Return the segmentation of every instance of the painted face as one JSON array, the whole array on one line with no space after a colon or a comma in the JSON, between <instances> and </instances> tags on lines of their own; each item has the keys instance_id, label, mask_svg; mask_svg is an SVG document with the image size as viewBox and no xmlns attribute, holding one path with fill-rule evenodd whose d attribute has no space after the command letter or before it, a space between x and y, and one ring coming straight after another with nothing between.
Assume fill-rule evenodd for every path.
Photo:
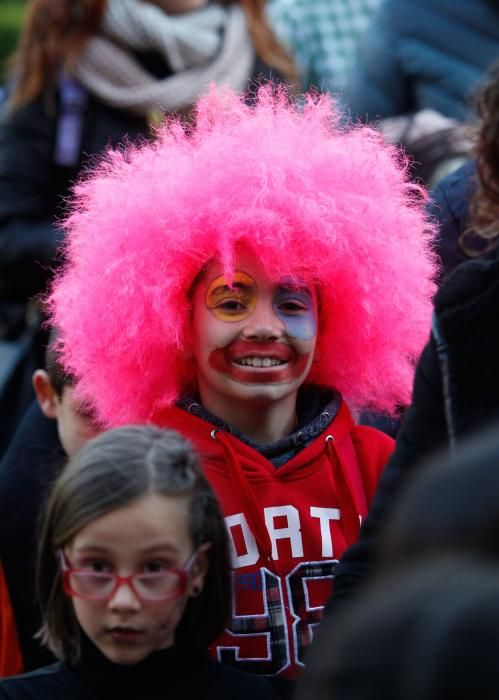
<instances>
[{"instance_id":1,"label":"painted face","mask_svg":"<svg viewBox=\"0 0 499 700\"><path fill-rule=\"evenodd\" d=\"M237 263L237 269L230 284L224 277L219 263L212 265L194 290L193 328L195 356L199 388L203 404L217 415L227 415L226 409L235 401L275 402L296 393L308 374L315 349L317 329L317 300L314 290L293 284L288 279L277 283L271 281L253 258L241 256Z\"/></svg>"},{"instance_id":2,"label":"painted face","mask_svg":"<svg viewBox=\"0 0 499 700\"><path fill-rule=\"evenodd\" d=\"M124 576L145 572L159 572L167 568L183 568L194 551L188 527L189 498L149 494L131 503L101 516L84 527L63 550L72 567L92 571L111 572ZM128 584L123 583L109 600L91 600L75 597L71 599L78 622L87 635L107 658L118 664L136 664L155 650L173 646L176 629L184 611L188 596L192 594L194 587L202 588L206 567L206 555L202 554L195 561L191 570L186 594L178 598L158 601L140 600Z\"/></svg>"}]
</instances>

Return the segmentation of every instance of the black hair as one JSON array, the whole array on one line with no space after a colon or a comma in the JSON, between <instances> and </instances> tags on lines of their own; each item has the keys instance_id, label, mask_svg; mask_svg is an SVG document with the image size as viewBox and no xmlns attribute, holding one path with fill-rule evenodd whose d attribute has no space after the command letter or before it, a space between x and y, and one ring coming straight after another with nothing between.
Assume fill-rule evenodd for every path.
<instances>
[{"instance_id":1,"label":"black hair","mask_svg":"<svg viewBox=\"0 0 499 700\"><path fill-rule=\"evenodd\" d=\"M58 332L53 327L50 332L47 346L45 354L45 368L53 388L59 398L62 398L63 391L67 387L75 385L75 378L65 370L62 364L58 345L59 341Z\"/></svg>"}]
</instances>

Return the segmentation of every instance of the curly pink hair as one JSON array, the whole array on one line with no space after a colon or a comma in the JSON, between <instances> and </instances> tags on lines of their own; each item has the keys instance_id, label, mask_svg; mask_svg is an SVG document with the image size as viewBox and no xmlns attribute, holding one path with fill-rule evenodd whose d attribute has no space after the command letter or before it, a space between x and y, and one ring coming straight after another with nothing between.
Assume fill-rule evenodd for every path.
<instances>
[{"instance_id":1,"label":"curly pink hair","mask_svg":"<svg viewBox=\"0 0 499 700\"><path fill-rule=\"evenodd\" d=\"M386 144L377 132L365 126L341 127L336 109L328 97L307 96L302 110L291 105L284 90L260 88L256 104L250 107L229 90L213 89L197 103L195 126L168 119L152 143L109 152L98 168L76 187L73 211L65 223L67 263L54 284L49 300L54 325L60 330L62 360L67 370L77 377L79 396L93 404L102 420L109 425L145 421L195 385L195 368L189 352L191 342L189 289L205 263L217 257L232 275L235 250L241 244L252 248L273 280L291 276L318 287L321 301L317 358L307 380L336 387L353 407L370 407L388 411L409 400L415 362L428 336L435 260L431 247L432 229L424 214L425 192L407 180L406 162L396 149Z\"/></svg>"}]
</instances>

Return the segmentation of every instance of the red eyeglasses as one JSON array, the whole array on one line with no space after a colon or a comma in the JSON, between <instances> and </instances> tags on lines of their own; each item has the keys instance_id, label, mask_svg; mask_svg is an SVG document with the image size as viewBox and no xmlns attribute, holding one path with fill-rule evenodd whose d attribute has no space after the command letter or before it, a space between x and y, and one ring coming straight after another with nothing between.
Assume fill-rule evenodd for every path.
<instances>
[{"instance_id":1,"label":"red eyeglasses","mask_svg":"<svg viewBox=\"0 0 499 700\"><path fill-rule=\"evenodd\" d=\"M176 598L185 594L187 587L190 571L197 555L197 551L191 555L182 569L173 568L151 573L139 573L128 576L121 576L113 573L95 572L84 569L75 568L70 563L61 549L57 552L63 580L63 590L68 596L91 600L110 600L121 585L128 585L139 599L146 601L158 601Z\"/></svg>"}]
</instances>

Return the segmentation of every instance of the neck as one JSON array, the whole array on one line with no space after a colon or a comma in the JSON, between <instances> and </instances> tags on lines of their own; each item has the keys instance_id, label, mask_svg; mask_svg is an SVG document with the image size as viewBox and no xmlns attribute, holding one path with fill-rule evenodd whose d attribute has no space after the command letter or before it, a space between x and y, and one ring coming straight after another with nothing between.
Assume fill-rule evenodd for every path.
<instances>
[{"instance_id":1,"label":"neck","mask_svg":"<svg viewBox=\"0 0 499 700\"><path fill-rule=\"evenodd\" d=\"M239 406L232 403L228 406L212 397L203 396L204 391L200 391L201 402L206 409L229 425L235 428L248 437L261 444L269 444L290 435L296 426L296 393L285 397L277 402L265 403L256 400L252 402L244 401Z\"/></svg>"}]
</instances>

